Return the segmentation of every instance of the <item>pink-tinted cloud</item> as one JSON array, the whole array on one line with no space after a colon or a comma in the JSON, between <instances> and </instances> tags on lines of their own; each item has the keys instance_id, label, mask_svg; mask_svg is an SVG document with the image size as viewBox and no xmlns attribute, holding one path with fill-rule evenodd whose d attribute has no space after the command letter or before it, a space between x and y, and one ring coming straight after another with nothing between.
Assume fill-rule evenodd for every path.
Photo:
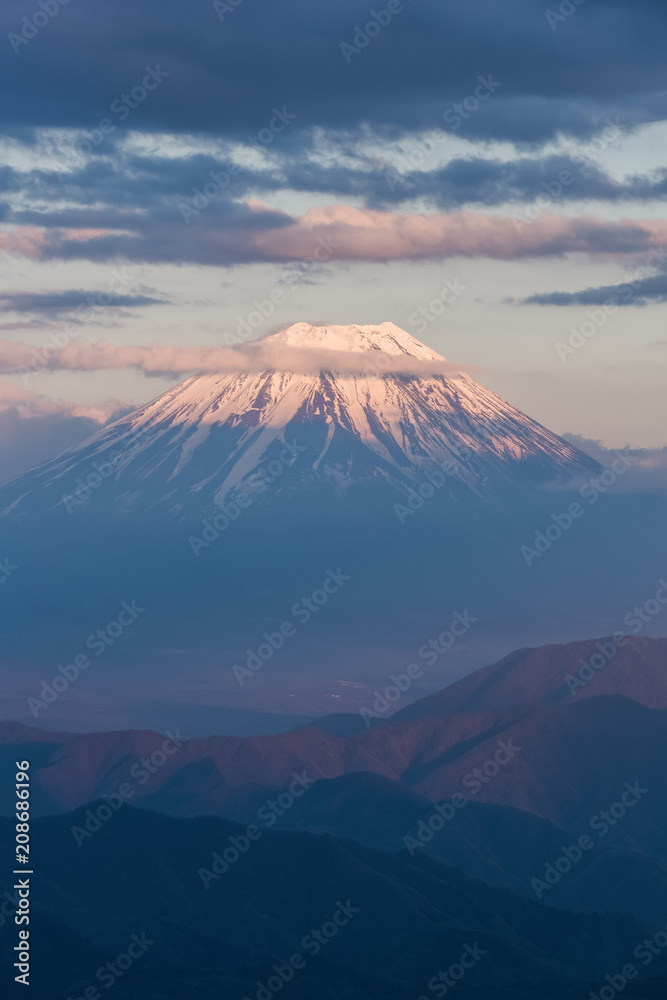
<instances>
[{"instance_id":1,"label":"pink-tinted cloud","mask_svg":"<svg viewBox=\"0 0 667 1000\"><path fill-rule=\"evenodd\" d=\"M93 406L63 400L49 399L25 388L0 380L0 483L4 483L34 467L50 459L95 433L108 420L129 407L111 399Z\"/></svg>"},{"instance_id":2,"label":"pink-tinted cloud","mask_svg":"<svg viewBox=\"0 0 667 1000\"><path fill-rule=\"evenodd\" d=\"M617 449L606 448L599 440L588 439L580 435L567 433L563 436L576 447L595 458L603 467L611 469L622 453L628 471L614 483L614 493L652 493L667 494L667 445L660 448L648 449L632 448L628 446Z\"/></svg>"},{"instance_id":3,"label":"pink-tinted cloud","mask_svg":"<svg viewBox=\"0 0 667 1000\"><path fill-rule=\"evenodd\" d=\"M0 250L14 255L26 257L32 259L37 259L42 255L47 239L45 231L35 227L17 227L9 232L0 231Z\"/></svg>"},{"instance_id":4,"label":"pink-tinted cloud","mask_svg":"<svg viewBox=\"0 0 667 1000\"><path fill-rule=\"evenodd\" d=\"M354 260L390 260L428 257L481 256L504 259L556 255L574 251L605 255L636 253L667 241L667 220L638 221L624 219L612 222L592 217L572 218L545 212L531 223L496 215L468 212L425 216L416 214L388 213L340 205L308 210L296 225L279 230L261 232L255 236L257 245L269 255L294 259L310 254L315 240L329 241L334 248L332 256L337 259Z\"/></svg>"},{"instance_id":5,"label":"pink-tinted cloud","mask_svg":"<svg viewBox=\"0 0 667 1000\"><path fill-rule=\"evenodd\" d=\"M40 418L46 416L61 416L85 418L99 424L105 423L111 415L126 405L116 400L109 400L93 406L62 400L53 400L10 382L0 381L0 413L12 411L21 418Z\"/></svg>"},{"instance_id":6,"label":"pink-tinted cloud","mask_svg":"<svg viewBox=\"0 0 667 1000\"><path fill-rule=\"evenodd\" d=\"M406 355L392 355L381 352L353 352L321 349L317 350L280 345L263 340L237 347L134 345L115 345L103 339L96 342L84 341L72 342L60 349L51 346L47 351L21 343L0 341L0 372L22 374L27 378L30 372L62 370L81 371L135 369L149 376L181 375L202 370L233 371L262 371L274 369L310 374L325 370L333 370L344 373L376 375L391 372L419 375L454 374L462 368L446 360L425 361Z\"/></svg>"},{"instance_id":7,"label":"pink-tinted cloud","mask_svg":"<svg viewBox=\"0 0 667 1000\"><path fill-rule=\"evenodd\" d=\"M667 243L667 221L622 219L611 221L592 216L573 218L544 211L532 223L503 216L472 212L424 215L415 213L386 212L340 205L310 209L297 218L253 202L251 208L258 220L257 226L236 228L233 221L223 227L207 226L205 217L187 226L175 214L174 221L155 221L143 216L133 220L127 231L110 230L20 229L0 235L0 249L27 257L112 259L120 257L136 261L169 262L193 262L213 265L267 261L292 262L306 259L376 261L432 259L479 256L506 260L560 255L575 251L602 256L628 256ZM276 216L284 215L285 225L275 226ZM263 211L268 217L265 225L260 224Z\"/></svg>"}]
</instances>

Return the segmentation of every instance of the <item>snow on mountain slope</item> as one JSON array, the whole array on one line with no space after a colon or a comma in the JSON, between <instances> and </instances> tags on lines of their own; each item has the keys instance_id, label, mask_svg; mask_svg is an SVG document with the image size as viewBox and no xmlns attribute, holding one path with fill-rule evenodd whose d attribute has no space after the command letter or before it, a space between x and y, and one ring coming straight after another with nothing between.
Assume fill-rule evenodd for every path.
<instances>
[{"instance_id":1,"label":"snow on mountain slope","mask_svg":"<svg viewBox=\"0 0 667 1000\"><path fill-rule=\"evenodd\" d=\"M269 490L293 490L315 485L329 485L339 492L364 483L385 484L406 492L438 472L452 495L471 490L481 494L498 477L511 481L528 471L533 482L564 481L597 469L596 463L467 375L447 367L445 359L390 322L376 326L313 326L300 322L239 351L239 371L198 373L55 459L0 489L0 508L3 512L108 506L117 512L159 510L174 516L201 515L242 492L255 498ZM253 348L259 348L256 359L269 358L265 366L251 362Z\"/></svg>"}]
</instances>

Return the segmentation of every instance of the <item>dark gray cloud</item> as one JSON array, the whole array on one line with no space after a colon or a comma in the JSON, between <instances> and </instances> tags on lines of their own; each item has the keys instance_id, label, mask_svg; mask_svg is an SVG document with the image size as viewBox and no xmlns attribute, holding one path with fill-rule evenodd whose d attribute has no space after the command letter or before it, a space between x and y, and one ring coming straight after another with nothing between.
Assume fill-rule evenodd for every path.
<instances>
[{"instance_id":1,"label":"dark gray cloud","mask_svg":"<svg viewBox=\"0 0 667 1000\"><path fill-rule=\"evenodd\" d=\"M402 201L408 198L422 198L444 209L475 203L490 206L512 203L530 203L542 199L545 206L557 210L560 204L575 201L591 201L614 202L633 200L645 201L665 197L667 171L661 171L654 176L634 177L621 184L605 174L593 161L562 155L553 155L541 158L525 157L510 161L477 157L456 158L440 169L428 171L406 171L385 169L382 175L366 182L368 199L380 202Z\"/></svg>"},{"instance_id":2,"label":"dark gray cloud","mask_svg":"<svg viewBox=\"0 0 667 1000\"><path fill-rule=\"evenodd\" d=\"M26 313L38 313L57 315L91 304L98 305L99 301L94 292L82 290L63 290L39 293L22 291L7 292L0 294L0 308L13 312ZM163 304L169 300L141 294L137 295L120 294L105 292L104 307L131 308L155 304Z\"/></svg>"},{"instance_id":3,"label":"dark gray cloud","mask_svg":"<svg viewBox=\"0 0 667 1000\"><path fill-rule=\"evenodd\" d=\"M363 123L398 132L429 127L441 119L444 110L473 92L479 75L492 73L503 85L497 94L460 126L460 133L482 138L505 138L528 143L542 142L560 132L581 136L593 134L609 111L619 112L630 121L651 120L665 116L664 55L667 39L667 9L664 3L632 0L588 0L553 31L545 15L546 5L529 0L404 1L404 10L366 44L356 29L373 20L367 0L339 0L334 4L315 4L310 0L292 0L287 7L272 0L244 0L220 20L210 2L185 4L180 0L118 0L113 5L79 0L62 7L43 28L26 30L22 19L34 11L21 2L6 2L0 10L0 32L5 38L5 55L0 65L0 86L13 97L3 105L2 119L8 131L28 130L30 126L64 126L93 131L102 119L111 118L116 134L127 128L155 131L198 131L241 138L263 127L273 107L286 105L297 115L296 130L318 126L347 130ZM114 102L140 85L149 65L170 75L122 118L112 110ZM353 44L357 50L346 59L340 44ZM23 34L34 35L24 42L15 40Z\"/></svg>"},{"instance_id":4,"label":"dark gray cloud","mask_svg":"<svg viewBox=\"0 0 667 1000\"><path fill-rule=\"evenodd\" d=\"M238 199L284 190L358 198L369 207L388 208L418 198L444 211L473 204L491 207L509 203L532 204L542 198L541 206L557 210L560 205L574 201L618 202L632 200L643 202L664 198L667 188L667 170L628 178L623 184L606 175L595 163L566 156L524 157L510 161L477 157L455 158L439 169L409 170L409 158L422 153L423 144L409 144L397 167L375 163L356 167L326 165L308 158L314 149L311 137L305 137L297 155L293 150L275 156L273 164L260 168L236 167L227 188L214 197L198 217L199 226L219 227L223 222L239 229L287 225L283 214L257 213L238 203ZM173 219L182 204L190 204L214 177L230 170L230 160L201 154L184 157L137 156L117 151L115 158L97 157L66 173L37 170L20 174L5 170L13 191L20 184L31 207L12 208L3 202L5 221L18 225L76 228L131 228L149 213L154 222ZM569 181L564 185L558 180L565 175Z\"/></svg>"},{"instance_id":5,"label":"dark gray cloud","mask_svg":"<svg viewBox=\"0 0 667 1000\"><path fill-rule=\"evenodd\" d=\"M663 496L667 494L667 447L648 449L626 447L615 449L607 448L599 440L589 439L577 434L567 433L562 436L573 445L593 457L605 468L611 468L621 455L625 458L624 466L628 469L614 484L614 491L622 493L643 493Z\"/></svg>"},{"instance_id":6,"label":"dark gray cloud","mask_svg":"<svg viewBox=\"0 0 667 1000\"><path fill-rule=\"evenodd\" d=\"M0 412L0 483L5 483L35 466L56 456L99 430L100 424L90 418L56 414L36 415L27 419L22 417L18 408L11 408Z\"/></svg>"},{"instance_id":7,"label":"dark gray cloud","mask_svg":"<svg viewBox=\"0 0 667 1000\"><path fill-rule=\"evenodd\" d=\"M572 292L555 292L533 295L522 300L522 304L534 304L546 306L599 305L613 303L619 306L643 306L653 303L667 302L667 273L661 273L650 277L634 279L623 283L588 288Z\"/></svg>"},{"instance_id":8,"label":"dark gray cloud","mask_svg":"<svg viewBox=\"0 0 667 1000\"><path fill-rule=\"evenodd\" d=\"M228 265L284 258L254 234L284 229L293 246L296 220L281 211L259 210L242 202L287 190L357 200L368 208L391 209L416 199L445 212L468 206L532 205L540 199L553 209L574 201L653 201L667 194L667 169L618 183L597 166L563 154L538 156L540 144L555 137L600 138L614 121L623 130L667 116L663 55L667 34L667 7L644 0L587 0L552 31L543 7L532 0L473 0L445 5L438 0L409 0L379 33L366 41L361 30L372 16L365 0L341 0L335 5L292 0L286 10L272 0L242 0L220 20L210 0L187 6L174 0L120 0L111 7L84 0L62 6L39 31L30 29L25 4L10 0L0 10L0 29L9 36L7 57L0 65L0 79L15 96L0 111L0 129L43 154L43 127L62 126L75 130L66 156L72 167L64 171L0 169L0 222L47 231L47 236L6 237L5 246L44 259L128 260ZM212 176L233 168L226 155L159 156L123 142L132 131L199 134L217 138L223 151L231 141L259 145L268 156L262 166L236 168L224 190L206 198ZM435 129L474 140L509 139L531 154L509 161L478 156L458 157L442 167L430 167L416 132ZM581 220L582 243L607 252L628 252L644 247L647 237L641 225L596 226L593 234ZM401 158L398 171L365 155L362 137L370 133L394 145ZM571 233L555 233L537 251L557 254L572 248ZM320 154L322 141L355 158L343 166ZM487 100L473 97L481 79L494 82ZM572 174L572 182L554 193L563 170ZM73 230L93 230L81 240Z\"/></svg>"}]
</instances>

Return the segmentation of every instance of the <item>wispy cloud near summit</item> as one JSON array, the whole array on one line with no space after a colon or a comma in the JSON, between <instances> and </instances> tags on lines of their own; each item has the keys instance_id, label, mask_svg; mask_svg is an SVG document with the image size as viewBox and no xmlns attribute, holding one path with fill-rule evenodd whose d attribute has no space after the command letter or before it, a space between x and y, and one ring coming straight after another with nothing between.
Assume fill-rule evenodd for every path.
<instances>
[{"instance_id":1,"label":"wispy cloud near summit","mask_svg":"<svg viewBox=\"0 0 667 1000\"><path fill-rule=\"evenodd\" d=\"M95 342L83 341L73 342L58 350L52 350L42 364L42 370L63 371L137 370L148 376L180 376L197 371L250 372L281 370L310 375L324 371L372 377L388 374L400 374L424 377L435 375L454 375L464 369L446 360L425 360L402 354L390 354L380 351L358 352L296 347L263 341L259 341L236 347L141 345L117 345L105 340ZM35 350L25 343L0 342L0 370L6 374L26 372L35 362Z\"/></svg>"}]
</instances>

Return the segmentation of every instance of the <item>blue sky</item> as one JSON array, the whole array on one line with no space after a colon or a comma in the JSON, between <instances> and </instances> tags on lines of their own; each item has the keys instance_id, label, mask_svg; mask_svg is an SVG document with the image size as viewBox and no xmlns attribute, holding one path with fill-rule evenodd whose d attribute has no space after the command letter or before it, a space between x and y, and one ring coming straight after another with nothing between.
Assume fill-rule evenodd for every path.
<instances>
[{"instance_id":1,"label":"blue sky","mask_svg":"<svg viewBox=\"0 0 667 1000\"><path fill-rule=\"evenodd\" d=\"M663 400L667 358L663 316L667 292L667 90L664 79L667 8L664 3L620 0L397 2L370 7L355 0L320 6L300 0L178 3L170 0L113 3L8 0L0 13L6 51L0 66L5 92L0 139L0 433L22 446L52 449L97 426L118 408L147 400L180 379L179 348L217 347L296 320L371 323L391 319L558 433L573 431L611 446L659 447L665 443ZM149 378L123 347L152 344L173 347L173 370ZM85 344L105 340L104 363L91 361Z\"/></svg>"}]
</instances>

